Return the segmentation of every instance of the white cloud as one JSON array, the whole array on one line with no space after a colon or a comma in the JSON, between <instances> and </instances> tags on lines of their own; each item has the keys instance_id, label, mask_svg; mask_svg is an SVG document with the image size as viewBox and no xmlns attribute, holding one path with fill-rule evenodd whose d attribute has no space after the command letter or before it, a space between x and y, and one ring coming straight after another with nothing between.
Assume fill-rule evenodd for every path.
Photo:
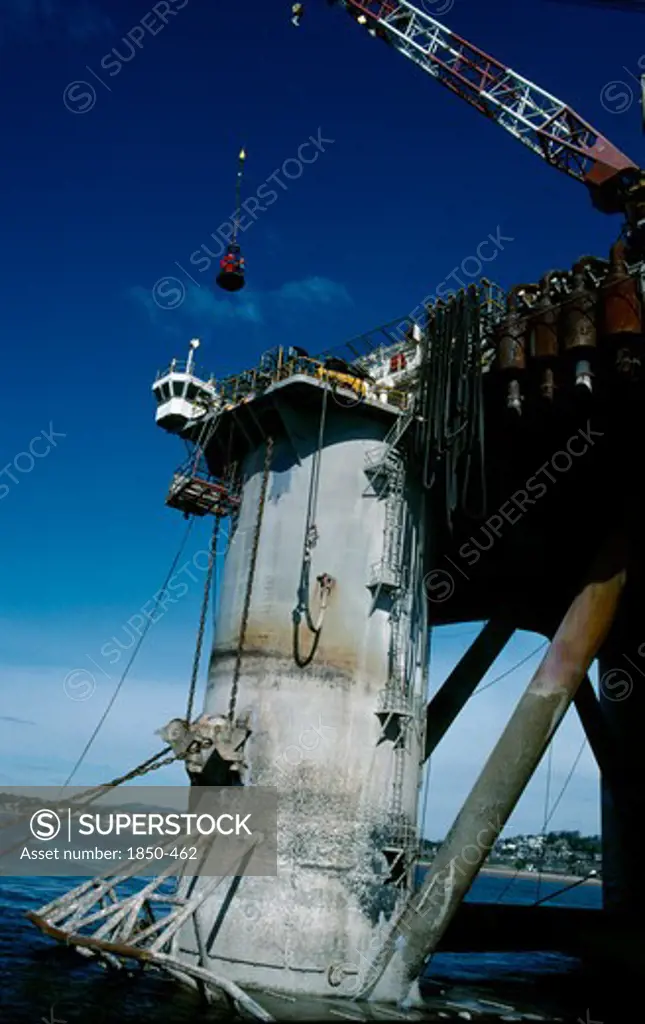
<instances>
[{"instance_id":1,"label":"white cloud","mask_svg":"<svg viewBox=\"0 0 645 1024\"><path fill-rule=\"evenodd\" d=\"M289 282L285 284L277 291L276 296L279 300L285 300L291 302L299 302L328 305L334 303L346 305L351 303L351 299L346 287L323 277L313 276L300 281Z\"/></svg>"},{"instance_id":2,"label":"white cloud","mask_svg":"<svg viewBox=\"0 0 645 1024\"><path fill-rule=\"evenodd\" d=\"M352 300L345 286L324 277L311 276L300 280L287 282L275 290L266 291L247 289L232 298L225 297L217 290L193 284L185 285L177 279L160 279L163 283L156 300L152 289L136 286L130 289L129 296L144 307L153 324L174 334L179 332L179 322L199 332L214 324L237 322L256 325L282 321L287 316L307 314L307 309L351 304ZM171 299L172 304L163 309L165 298Z\"/></svg>"},{"instance_id":3,"label":"white cloud","mask_svg":"<svg viewBox=\"0 0 645 1024\"><path fill-rule=\"evenodd\" d=\"M239 301L217 297L208 289L195 286L191 286L187 291L186 300L186 312L195 317L207 317L216 321L240 320L259 324L262 320L260 308L260 297L251 293L241 296Z\"/></svg>"},{"instance_id":4,"label":"white cloud","mask_svg":"<svg viewBox=\"0 0 645 1024\"><path fill-rule=\"evenodd\" d=\"M176 308L164 309L155 300L151 290L137 285L129 290L129 297L141 304L155 327L160 328L171 334L184 337L188 324L198 332L206 326L236 321L259 325L262 321L261 311L256 300L249 296L239 301L217 297L210 290L193 285L186 287L184 299ZM178 318L183 326L182 330Z\"/></svg>"}]
</instances>

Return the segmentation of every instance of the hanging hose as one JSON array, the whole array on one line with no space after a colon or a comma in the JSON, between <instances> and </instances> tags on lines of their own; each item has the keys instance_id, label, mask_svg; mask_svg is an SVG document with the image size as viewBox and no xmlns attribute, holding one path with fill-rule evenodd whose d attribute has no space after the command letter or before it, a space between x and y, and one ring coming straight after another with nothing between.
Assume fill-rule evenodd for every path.
<instances>
[{"instance_id":1,"label":"hanging hose","mask_svg":"<svg viewBox=\"0 0 645 1024\"><path fill-rule=\"evenodd\" d=\"M316 622L312 622L308 605L305 611L307 624L310 631L313 635L313 641L309 652L305 657L300 653L299 630L301 619L299 610L294 612L293 636L293 652L294 660L298 666L302 668L307 667L312 661L318 648L329 595L333 586L333 580L328 575L324 574L318 578L321 594L321 601L319 613Z\"/></svg>"},{"instance_id":2,"label":"hanging hose","mask_svg":"<svg viewBox=\"0 0 645 1024\"><path fill-rule=\"evenodd\" d=\"M309 491L300 579L298 589L298 602L293 613L293 659L299 667L304 668L313 660L319 643L329 595L334 581L326 573L318 577L321 593L321 602L320 609L316 622L312 619L309 600L312 551L318 539L317 530L315 521L319 495L321 462L327 411L328 388L326 384L323 391L317 446L312 465L312 471ZM313 635L312 645L308 654L303 656L300 650L300 627L303 615L308 629Z\"/></svg>"},{"instance_id":3,"label":"hanging hose","mask_svg":"<svg viewBox=\"0 0 645 1024\"><path fill-rule=\"evenodd\" d=\"M477 520L485 517L487 504L486 493L484 430L483 375L482 369L483 359L481 308L478 289L474 285L469 289L470 299L465 303L466 319L464 326L464 334L466 341L463 351L463 360L461 370L464 381L469 382L464 399L463 415L466 423L466 430L462 445L463 457L463 475L460 499L461 507L467 516ZM480 507L473 510L469 507L471 490L481 494Z\"/></svg>"},{"instance_id":4,"label":"hanging hose","mask_svg":"<svg viewBox=\"0 0 645 1024\"><path fill-rule=\"evenodd\" d=\"M219 516L215 516L209 555L209 559L202 603L194 658L187 702L187 708L185 718L187 725L191 720L202 649L206 623L206 618L214 569L219 531Z\"/></svg>"},{"instance_id":5,"label":"hanging hose","mask_svg":"<svg viewBox=\"0 0 645 1024\"><path fill-rule=\"evenodd\" d=\"M242 659L252 595L255 571L268 485L269 476L273 450L273 438L267 438L262 482L252 549L244 603L243 608L230 697L228 716L229 720L233 722L235 713Z\"/></svg>"},{"instance_id":6,"label":"hanging hose","mask_svg":"<svg viewBox=\"0 0 645 1024\"><path fill-rule=\"evenodd\" d=\"M428 319L420 385L420 411L423 422L419 452L423 467L422 482L425 491L435 488L441 479L445 524L451 531L455 513L460 510L477 519L485 513L484 416L482 370L482 327L479 289L471 286L467 293L461 292L446 303L437 303ZM484 493L481 508L474 511L469 508L470 498L474 486Z\"/></svg>"}]
</instances>

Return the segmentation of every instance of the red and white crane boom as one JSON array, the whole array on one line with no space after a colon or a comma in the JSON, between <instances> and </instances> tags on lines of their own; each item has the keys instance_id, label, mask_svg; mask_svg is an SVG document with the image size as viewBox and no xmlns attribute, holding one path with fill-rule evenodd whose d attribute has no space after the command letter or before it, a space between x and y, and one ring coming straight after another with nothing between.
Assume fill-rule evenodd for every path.
<instances>
[{"instance_id":1,"label":"red and white crane boom","mask_svg":"<svg viewBox=\"0 0 645 1024\"><path fill-rule=\"evenodd\" d=\"M462 38L424 11L404 0L331 0L341 5L372 34L385 40L442 84L501 126L550 164L589 186L595 206L606 212L618 212L626 208L625 192L641 181L640 167L567 105Z\"/></svg>"}]
</instances>

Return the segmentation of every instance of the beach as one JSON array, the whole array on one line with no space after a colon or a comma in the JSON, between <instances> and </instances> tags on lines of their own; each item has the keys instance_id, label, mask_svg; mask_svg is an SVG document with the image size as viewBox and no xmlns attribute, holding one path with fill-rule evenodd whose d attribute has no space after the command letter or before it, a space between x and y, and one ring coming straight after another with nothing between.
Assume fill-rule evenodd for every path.
<instances>
[{"instance_id":1,"label":"beach","mask_svg":"<svg viewBox=\"0 0 645 1024\"><path fill-rule=\"evenodd\" d=\"M569 874L521 870L518 871L510 867L497 866L482 868L480 874L484 876L494 877L497 876L515 877L523 879L536 879L539 877L546 881L569 883L581 882L581 884L602 885L602 880L598 878L585 878L583 883L580 876L568 875Z\"/></svg>"},{"instance_id":2,"label":"beach","mask_svg":"<svg viewBox=\"0 0 645 1024\"><path fill-rule=\"evenodd\" d=\"M488 866L481 868L479 875L487 877L503 877L523 879L535 879L540 878L545 881L567 883L573 884L577 882L581 884L601 886L603 881L599 878L584 878L570 874L542 871L517 870L507 866ZM423 860L419 862L419 867L426 870L431 867L431 862Z\"/></svg>"}]
</instances>

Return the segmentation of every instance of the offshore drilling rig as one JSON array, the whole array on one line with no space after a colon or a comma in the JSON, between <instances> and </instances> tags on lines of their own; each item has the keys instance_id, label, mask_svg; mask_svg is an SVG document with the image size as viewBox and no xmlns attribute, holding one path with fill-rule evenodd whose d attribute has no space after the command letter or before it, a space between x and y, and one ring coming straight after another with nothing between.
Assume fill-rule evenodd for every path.
<instances>
[{"instance_id":1,"label":"offshore drilling rig","mask_svg":"<svg viewBox=\"0 0 645 1024\"><path fill-rule=\"evenodd\" d=\"M236 879L219 894L193 880L158 919L149 900L119 893L111 875L80 901L76 890L30 917L48 934L113 962L138 960L161 968L260 1019L272 1020L271 1001L279 995L336 998L414 1004L423 967L436 949L555 948L610 956L611 936L644 934L637 823L644 806L635 757L642 698L635 686L628 702L596 696L586 673L597 656L603 672L640 656L637 611L641 595L639 446L627 442L642 430L645 190L641 169L567 106L473 46L409 3L346 0L341 5L363 29L405 55L556 168L587 185L597 210L625 215L624 229L606 258L583 256L570 268L547 270L539 282L519 284L506 294L489 280L427 305L420 317L387 325L317 359L292 346L265 353L254 368L223 380L196 372L194 342L186 363L175 362L154 381L158 426L188 442L192 455L173 477L167 503L188 516L210 516L229 525L204 715L170 724L164 735L180 760L191 743L191 769L207 783L276 786L280 800L278 877ZM460 905L572 701L576 707L602 772L605 908L600 912ZM420 849L417 810L422 767L516 628L539 632L550 640L549 649L419 890L413 884ZM483 632L427 707L428 625L485 620ZM111 897L96 938L95 903Z\"/></svg>"}]
</instances>

